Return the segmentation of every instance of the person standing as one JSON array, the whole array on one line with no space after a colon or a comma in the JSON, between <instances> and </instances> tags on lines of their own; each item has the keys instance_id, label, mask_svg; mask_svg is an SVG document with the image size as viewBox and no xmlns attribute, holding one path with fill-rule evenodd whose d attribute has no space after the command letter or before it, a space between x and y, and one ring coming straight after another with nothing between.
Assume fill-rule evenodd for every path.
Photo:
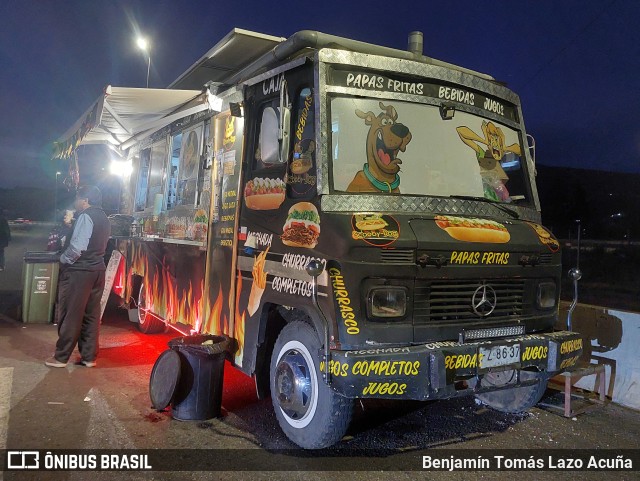
<instances>
[{"instance_id":1,"label":"person standing","mask_svg":"<svg viewBox=\"0 0 640 481\"><path fill-rule=\"evenodd\" d=\"M98 341L100 314L100 302L105 282L105 269L104 256L110 233L110 223L101 206L102 198L100 190L94 186L82 186L77 191L75 203L77 218L60 258L60 271L58 285L59 293L58 298L59 304L58 339L54 356L45 361L46 366L61 368L66 366L77 343L81 358L78 363L88 367L95 367L98 350Z\"/></svg>"},{"instance_id":2,"label":"person standing","mask_svg":"<svg viewBox=\"0 0 640 481\"><path fill-rule=\"evenodd\" d=\"M3 271L5 267L5 259L4 250L8 245L8 244L11 239L11 233L9 225L4 213L3 209L0 209L0 271Z\"/></svg>"}]
</instances>

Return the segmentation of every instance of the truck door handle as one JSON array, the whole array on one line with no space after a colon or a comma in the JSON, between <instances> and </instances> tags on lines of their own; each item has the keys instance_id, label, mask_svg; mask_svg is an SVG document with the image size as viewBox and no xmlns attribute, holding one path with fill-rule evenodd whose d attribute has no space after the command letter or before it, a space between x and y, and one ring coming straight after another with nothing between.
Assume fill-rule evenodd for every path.
<instances>
[{"instance_id":1,"label":"truck door handle","mask_svg":"<svg viewBox=\"0 0 640 481\"><path fill-rule=\"evenodd\" d=\"M431 256L427 254L423 254L417 259L417 263L424 268L428 265L432 265L440 268L448 264L448 259L442 255L435 256Z\"/></svg>"}]
</instances>

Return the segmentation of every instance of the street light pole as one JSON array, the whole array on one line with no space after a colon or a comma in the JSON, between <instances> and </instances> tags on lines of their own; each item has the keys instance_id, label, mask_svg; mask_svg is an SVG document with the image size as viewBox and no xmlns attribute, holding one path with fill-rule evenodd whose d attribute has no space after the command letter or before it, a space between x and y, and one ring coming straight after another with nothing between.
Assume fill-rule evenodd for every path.
<instances>
[{"instance_id":1,"label":"street light pole","mask_svg":"<svg viewBox=\"0 0 640 481\"><path fill-rule=\"evenodd\" d=\"M148 89L149 85L150 63L151 59L150 54L150 48L149 43L146 39L142 37L138 37L136 42L138 47L144 52L147 54L148 60L147 78L146 82L146 86Z\"/></svg>"},{"instance_id":2,"label":"street light pole","mask_svg":"<svg viewBox=\"0 0 640 481\"><path fill-rule=\"evenodd\" d=\"M57 221L57 215L58 195L58 176L62 174L60 173L62 172L58 171L56 173L55 179L54 200L54 223L58 222Z\"/></svg>"},{"instance_id":3,"label":"street light pole","mask_svg":"<svg viewBox=\"0 0 640 481\"><path fill-rule=\"evenodd\" d=\"M147 75L146 84L146 88L149 88L149 81L150 65L151 57L150 59L150 54L149 52L148 59L148 64Z\"/></svg>"}]
</instances>

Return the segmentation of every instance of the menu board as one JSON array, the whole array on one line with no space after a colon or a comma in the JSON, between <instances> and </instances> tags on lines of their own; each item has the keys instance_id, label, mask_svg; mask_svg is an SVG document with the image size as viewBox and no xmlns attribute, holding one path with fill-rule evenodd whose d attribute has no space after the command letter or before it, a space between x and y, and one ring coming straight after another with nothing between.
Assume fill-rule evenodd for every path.
<instances>
[{"instance_id":1,"label":"menu board","mask_svg":"<svg viewBox=\"0 0 640 481\"><path fill-rule=\"evenodd\" d=\"M214 245L231 247L233 243L239 188L243 126L243 119L234 117L228 113L217 116L214 120L214 161L216 169L215 187L217 192L214 198L214 220L217 220L214 227Z\"/></svg>"},{"instance_id":2,"label":"menu board","mask_svg":"<svg viewBox=\"0 0 640 481\"><path fill-rule=\"evenodd\" d=\"M244 119L233 117L228 113L223 113L213 119L211 127L214 149L212 163L213 172L211 217L213 221L209 241L208 270L208 295L205 301L205 314L202 329L202 333L221 334L230 334L229 329L233 316L228 300L232 295L232 284L236 276L233 270L234 249L233 244L238 208L238 200Z\"/></svg>"}]
</instances>

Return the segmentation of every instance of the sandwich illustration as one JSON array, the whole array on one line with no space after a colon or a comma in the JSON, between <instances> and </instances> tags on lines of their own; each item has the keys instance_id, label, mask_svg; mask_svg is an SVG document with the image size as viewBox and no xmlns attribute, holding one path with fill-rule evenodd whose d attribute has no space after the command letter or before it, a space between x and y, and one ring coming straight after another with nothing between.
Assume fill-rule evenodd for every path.
<instances>
[{"instance_id":1,"label":"sandwich illustration","mask_svg":"<svg viewBox=\"0 0 640 481\"><path fill-rule=\"evenodd\" d=\"M382 229L388 226L386 221L378 214L367 215L363 215L357 214L355 224L356 228L362 231L370 231Z\"/></svg>"},{"instance_id":2,"label":"sandwich illustration","mask_svg":"<svg viewBox=\"0 0 640 481\"><path fill-rule=\"evenodd\" d=\"M452 238L463 241L470 242L505 243L510 240L510 234L504 225L495 221L484 219L436 215L434 220L437 226L449 234Z\"/></svg>"},{"instance_id":3,"label":"sandwich illustration","mask_svg":"<svg viewBox=\"0 0 640 481\"><path fill-rule=\"evenodd\" d=\"M300 202L293 205L289 210L286 222L283 228L283 233L281 237L283 244L295 247L310 248L314 248L317 244L320 233L320 220L317 209L312 203L306 202Z\"/></svg>"}]
</instances>

